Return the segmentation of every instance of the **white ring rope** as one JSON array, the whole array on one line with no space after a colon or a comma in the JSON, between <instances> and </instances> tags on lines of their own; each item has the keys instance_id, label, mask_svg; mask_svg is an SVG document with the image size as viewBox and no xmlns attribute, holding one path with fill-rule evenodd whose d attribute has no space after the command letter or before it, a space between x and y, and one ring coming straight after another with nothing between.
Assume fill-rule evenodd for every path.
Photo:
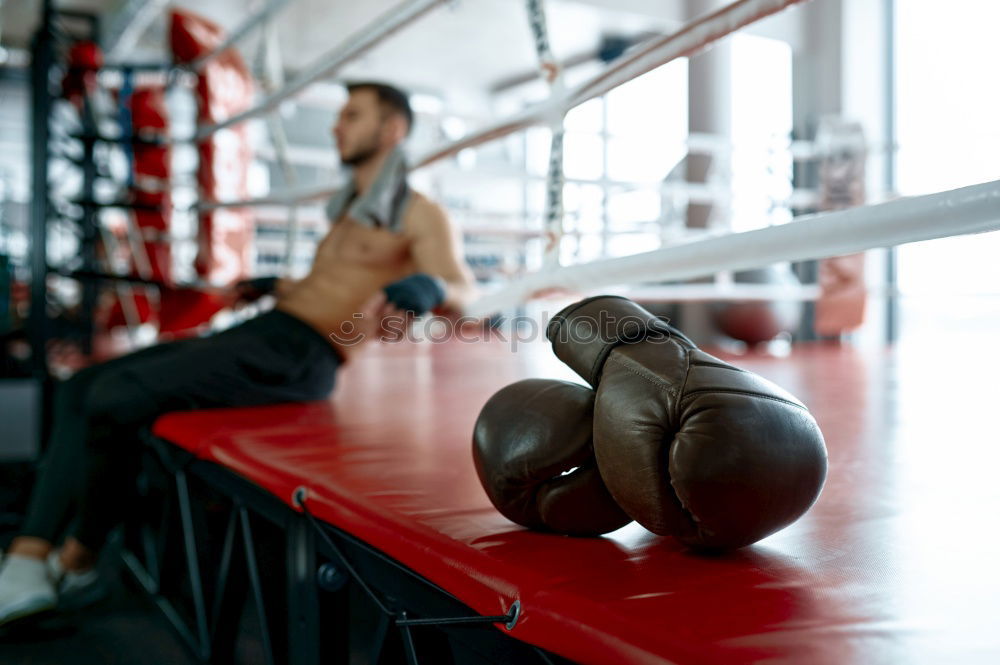
<instances>
[{"instance_id":1,"label":"white ring rope","mask_svg":"<svg viewBox=\"0 0 1000 665\"><path fill-rule=\"evenodd\" d=\"M747 26L796 4L801 4L810 0L739 0L687 24L674 33L641 45L635 53L615 60L602 72L575 89L571 96L571 104L575 106L605 94L615 88L675 59L694 55L723 38Z\"/></svg>"},{"instance_id":2,"label":"white ring rope","mask_svg":"<svg viewBox=\"0 0 1000 665\"><path fill-rule=\"evenodd\" d=\"M254 68L257 79L261 81L264 91L270 93L284 84L283 67L278 40L277 26L273 21L263 24L261 38L254 60ZM296 188L299 184L295 168L289 158L289 142L280 116L275 110L265 115L267 125L286 187ZM297 202L288 209L285 239L285 250L282 265L283 276L287 276L291 269L299 234L298 213L299 208Z\"/></svg>"},{"instance_id":3,"label":"white ring rope","mask_svg":"<svg viewBox=\"0 0 1000 665\"><path fill-rule=\"evenodd\" d=\"M265 22L288 4L290 0L270 0L261 10L250 16L223 41L208 53L185 66L192 71L197 71L208 61L218 56L241 40L259 25Z\"/></svg>"},{"instance_id":4,"label":"white ring rope","mask_svg":"<svg viewBox=\"0 0 1000 665\"><path fill-rule=\"evenodd\" d=\"M327 199L338 190L337 186L324 185L320 187L314 186L288 189L252 199L214 202L210 201L200 201L193 207L198 211L207 211L226 208L254 207L275 205L292 206L300 203L317 200Z\"/></svg>"},{"instance_id":5,"label":"white ring rope","mask_svg":"<svg viewBox=\"0 0 1000 665\"><path fill-rule=\"evenodd\" d=\"M600 260L531 274L479 299L466 308L466 315L481 317L508 309L528 300L537 292L549 289L585 291L625 284L685 279L710 275L720 271L756 268L781 261L796 261L838 256L871 249L952 236L986 232L1000 229L1000 180L954 190L841 211L802 216L790 223L749 232L737 233L624 257Z\"/></svg>"},{"instance_id":6,"label":"white ring rope","mask_svg":"<svg viewBox=\"0 0 1000 665\"><path fill-rule=\"evenodd\" d=\"M634 53L623 55L611 64L606 71L570 91L554 88L548 99L514 114L502 122L430 151L412 161L412 171L470 148L539 124L551 124L554 118L560 118L570 109L672 60L693 54L745 26L806 0L739 0L713 13L696 20L672 34L652 41ZM198 138L267 111L315 81L328 75L390 34L445 0L411 0L399 8L395 8L353 36L345 45L321 58L317 64L255 107L215 125L201 127ZM229 207L286 204L330 196L337 188L325 186L274 193L257 199L201 203L196 207L201 210ZM389 20L392 25L379 25Z\"/></svg>"},{"instance_id":7,"label":"white ring rope","mask_svg":"<svg viewBox=\"0 0 1000 665\"><path fill-rule=\"evenodd\" d=\"M274 205L292 205L296 203L329 198L339 187L329 185L300 187L290 187L276 190L260 197L249 199L240 199L214 202L204 201L196 203L195 209L201 211L222 208L267 206ZM715 154L724 155L740 147L731 145L722 137L701 133L690 133L686 140L670 147L686 150L687 154ZM834 147L820 145L812 141L797 140L784 146L790 153L792 160L798 162L815 161L833 154ZM681 189L688 188L696 195L705 195L706 188L703 184L693 183L672 183L671 188ZM873 144L866 147L867 154L887 153L896 149L895 145ZM645 181L620 181L624 185L661 185L662 181L657 179ZM811 201L815 194L812 190L800 190L800 195ZM590 184L598 181L586 179L564 179L563 181ZM800 204L798 207L808 207L810 204Z\"/></svg>"},{"instance_id":8,"label":"white ring rope","mask_svg":"<svg viewBox=\"0 0 1000 665\"><path fill-rule=\"evenodd\" d=\"M690 23L674 33L652 41L634 53L627 53L613 62L601 73L569 91L526 109L511 118L430 151L414 161L414 168L419 168L464 150L532 126L548 122L555 114L564 113L572 108L601 95L658 67L678 58L693 55L733 32L793 5L803 3L809 0L738 0L723 8Z\"/></svg>"},{"instance_id":9,"label":"white ring rope","mask_svg":"<svg viewBox=\"0 0 1000 665\"><path fill-rule=\"evenodd\" d=\"M267 96L255 106L218 123L200 127L196 137L201 140L214 132L260 115L275 108L283 101L291 97L318 80L331 76L342 67L399 30L421 17L432 9L443 4L447 0L408 0L383 13L340 45L317 60L314 65L306 69L280 89Z\"/></svg>"}]
</instances>

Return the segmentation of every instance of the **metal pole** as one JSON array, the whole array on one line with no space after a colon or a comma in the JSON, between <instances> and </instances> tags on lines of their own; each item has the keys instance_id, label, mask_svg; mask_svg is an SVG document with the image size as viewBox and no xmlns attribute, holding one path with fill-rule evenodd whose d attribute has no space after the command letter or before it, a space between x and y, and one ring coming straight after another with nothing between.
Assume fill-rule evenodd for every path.
<instances>
[{"instance_id":1,"label":"metal pole","mask_svg":"<svg viewBox=\"0 0 1000 665\"><path fill-rule=\"evenodd\" d=\"M84 206L81 222L82 234L80 252L85 270L98 270L99 214L97 207ZM81 349L83 354L89 356L93 351L94 315L98 300L98 283L91 281L83 284L80 323L83 335ZM97 167L94 142L86 140L83 144L82 176L82 198L89 201L96 201L95 185L97 177ZM81 113L81 125L84 135L96 135L99 129L94 105L89 92L85 85ZM96 43L100 36L100 21L95 15L90 22L90 39ZM130 84L131 73L126 73Z\"/></svg>"},{"instance_id":2,"label":"metal pole","mask_svg":"<svg viewBox=\"0 0 1000 665\"><path fill-rule=\"evenodd\" d=\"M318 80L331 76L343 66L437 6L443 4L446 0L408 0L382 14L364 28L353 35L342 45L321 57L318 62L304 71L278 91L269 95L258 105L216 124L203 126L197 131L197 138L202 139L216 131L234 125L272 110L285 100L291 97Z\"/></svg>"},{"instance_id":3,"label":"metal pole","mask_svg":"<svg viewBox=\"0 0 1000 665\"><path fill-rule=\"evenodd\" d=\"M80 253L84 270L97 271L99 267L97 254L98 240L98 207L83 205L83 214L80 223L81 234ZM88 281L82 285L81 315L80 320L82 339L81 352L88 356L92 353L94 326L93 314L98 300L98 282ZM81 166L83 179L81 196L85 200L93 202L96 198L94 189L97 173L97 166L95 160L95 143L87 140L83 145L83 156ZM95 133L98 128L94 116L94 110L89 95L85 93L81 113L81 122L84 133L88 135Z\"/></svg>"},{"instance_id":4,"label":"metal pole","mask_svg":"<svg viewBox=\"0 0 1000 665\"><path fill-rule=\"evenodd\" d=\"M885 74L887 83L886 114L886 139L890 146L896 146L898 137L896 123L896 62L895 58L896 38L895 14L896 10L896 0L884 0L886 13L885 48ZM886 343L893 344L899 339L899 301L896 295L898 283L898 251L894 246L886 249L886 281L888 294L886 300ZM890 192L896 189L896 170L897 150L893 147L888 152L885 164L885 189Z\"/></svg>"},{"instance_id":5,"label":"metal pole","mask_svg":"<svg viewBox=\"0 0 1000 665\"><path fill-rule=\"evenodd\" d=\"M560 264L564 221L563 191L565 183L563 163L565 131L564 126L564 114L559 114L558 118L554 117L550 123L551 139L546 181L546 195L544 219L544 228L548 236L548 243L543 258L546 268ZM534 39L540 67L550 86L550 95L558 99L564 91L562 71L551 50L544 8L542 0L527 0L527 12Z\"/></svg>"},{"instance_id":6,"label":"metal pole","mask_svg":"<svg viewBox=\"0 0 1000 665\"><path fill-rule=\"evenodd\" d=\"M31 293L28 327L32 348L32 371L36 378L43 379L47 376L46 344L50 328L46 313L47 241L48 202L49 198L48 173L49 118L51 110L51 95L49 87L50 70L54 61L52 23L52 0L44 0L42 7L42 20L32 44L31 78L32 88L31 96L32 150L31 250L30 257Z\"/></svg>"}]
</instances>

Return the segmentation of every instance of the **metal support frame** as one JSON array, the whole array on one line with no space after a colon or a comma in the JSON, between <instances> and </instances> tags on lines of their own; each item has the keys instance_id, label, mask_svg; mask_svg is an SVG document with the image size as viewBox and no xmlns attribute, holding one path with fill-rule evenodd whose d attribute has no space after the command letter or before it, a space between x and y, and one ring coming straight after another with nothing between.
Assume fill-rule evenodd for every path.
<instances>
[{"instance_id":1,"label":"metal support frame","mask_svg":"<svg viewBox=\"0 0 1000 665\"><path fill-rule=\"evenodd\" d=\"M230 510L228 518L222 553L219 564L214 593L213 605L210 617L211 625L215 628L221 627L224 614L226 594L230 581L230 574L233 558L236 534L238 526L238 514L237 510ZM213 630L213 635L217 633Z\"/></svg>"},{"instance_id":2,"label":"metal support frame","mask_svg":"<svg viewBox=\"0 0 1000 665\"><path fill-rule=\"evenodd\" d=\"M32 142L31 261L31 304L28 324L32 348L32 369L37 379L47 377L46 343L49 337L50 327L45 307L47 298L46 279L48 269L47 256L49 121L52 105L52 96L50 90L50 74L54 61L54 36L52 24L53 0L44 0L42 8L42 20L33 40L31 68Z\"/></svg>"},{"instance_id":3,"label":"metal support frame","mask_svg":"<svg viewBox=\"0 0 1000 665\"><path fill-rule=\"evenodd\" d=\"M561 250L564 227L564 212L563 193L565 182L564 164L565 112L551 119L549 126L551 133L550 150L546 178L546 194L543 227L549 237L543 258L546 267L558 266L561 261ZM526 7L541 70L549 82L550 96L558 99L565 91L564 79L561 68L551 50L543 0L528 0Z\"/></svg>"},{"instance_id":4,"label":"metal support frame","mask_svg":"<svg viewBox=\"0 0 1000 665\"><path fill-rule=\"evenodd\" d=\"M886 140L891 147L896 145L898 137L896 122L897 100L896 75L896 18L897 4L896 0L883 0L885 9L885 74L888 85L888 93L885 111L886 131ZM898 283L898 252L896 246L886 248L886 286L888 294L886 300L886 318L885 339L888 344L892 344L899 340L899 301L896 295ZM897 168L898 151L890 150L885 163L885 191L895 191L897 184Z\"/></svg>"},{"instance_id":5,"label":"metal support frame","mask_svg":"<svg viewBox=\"0 0 1000 665\"><path fill-rule=\"evenodd\" d=\"M211 657L211 635L197 534L198 528L183 460L175 460L163 449L154 449L157 455L151 457L150 468L140 475L140 496L147 500L151 499L153 483L149 481L149 473L157 472L162 482L158 484L164 499L159 505L160 509L139 524L134 544L139 551L124 549L122 557L127 569L154 602L190 650L204 661ZM183 562L184 582L190 591L190 607L187 612L182 606L187 603L172 602L165 594L165 589L176 586L179 581L171 578L174 568L169 564L177 559ZM175 552L179 540L181 552ZM180 539L174 526L179 526ZM193 608L193 621L190 613Z\"/></svg>"},{"instance_id":6,"label":"metal support frame","mask_svg":"<svg viewBox=\"0 0 1000 665\"><path fill-rule=\"evenodd\" d=\"M198 647L199 655L206 656L209 651L209 634L205 598L199 561L190 497L187 484L187 477L183 470L179 470L174 473L174 477L183 533L184 545L184 552L193 599L195 614L196 643Z\"/></svg>"},{"instance_id":7,"label":"metal support frame","mask_svg":"<svg viewBox=\"0 0 1000 665\"><path fill-rule=\"evenodd\" d=\"M150 447L160 461L149 467L169 479L160 485L171 488L181 515L175 522L183 530L185 578L195 600L194 616L187 615L175 599L167 599L165 580L153 580L152 566L130 550L122 554L129 568L193 652L205 661L223 662L235 644L241 607L251 601L263 629L259 638L268 663L287 662L305 665L348 661L350 652L367 651L373 664L383 659L410 663L471 663L516 662L528 665L563 664L569 661L512 638L493 624L513 626L521 607L518 603L504 616L480 616L442 589L362 541L313 517L307 510L298 513L276 497L216 464L194 460L192 456L160 439L149 437ZM210 543L220 529L199 533L209 523L199 522L195 508L200 494L223 499L229 505L221 542ZM270 553L283 555L284 575L273 569L263 574L260 549L275 541L256 532L255 522L281 531L283 547ZM212 588L203 588L200 579L215 579ZM275 602L287 605L286 613L277 612ZM161 515L153 511L152 517L163 529ZM157 527L144 522L136 525L148 531ZM277 595L274 584L284 587L284 596Z\"/></svg>"},{"instance_id":8,"label":"metal support frame","mask_svg":"<svg viewBox=\"0 0 1000 665\"><path fill-rule=\"evenodd\" d=\"M50 125L54 110L53 74L56 70L56 46L59 41L74 38L59 21L70 18L82 37L96 41L101 24L97 16L84 12L56 9L52 0L47 0L42 4L41 20L33 41L31 70L32 164L31 238L30 249L31 299L28 327L32 345L32 368L36 377L43 378L48 376L47 344L54 331L47 313L47 277L53 272L48 263L47 248L50 222L65 218L50 197L50 157L61 156L58 146L59 136L53 136ZM95 144L107 138L101 137L91 100L85 94L79 116L82 130L78 136L71 136L79 141L80 153L78 158L66 158L81 170L82 180L78 213L69 217L77 226L83 272L95 272L99 270L98 245L101 241L98 210L106 205L95 202L95 185L101 174L96 161ZM75 329L84 355L92 351L94 322L93 315L99 295L97 282L83 283L79 322Z\"/></svg>"},{"instance_id":9,"label":"metal support frame","mask_svg":"<svg viewBox=\"0 0 1000 665\"><path fill-rule=\"evenodd\" d=\"M156 527L145 522L138 525L142 555L127 549L122 555L127 568L153 600L181 639L198 658L207 662L227 657L234 644L238 629L239 611L249 594L263 630L261 638L267 662L272 665L278 661L271 650L262 578L257 562L255 540L248 511L241 502L234 502L228 512L225 534L218 558L206 569L208 558L203 546L204 524L197 519L184 460L171 460L171 453L157 445L155 471L170 478L166 486L172 486L164 503L163 516L168 513L167 506L177 506L177 521L160 519ZM183 566L180 571L182 579L174 579L164 572L168 545L181 540ZM191 598L178 598L177 588L186 585ZM203 582L209 569L213 569L215 582L206 586ZM155 530L160 532L151 538L150 532Z\"/></svg>"},{"instance_id":10,"label":"metal support frame","mask_svg":"<svg viewBox=\"0 0 1000 665\"><path fill-rule=\"evenodd\" d=\"M271 635L267 620L267 609L265 604L261 581L248 513L244 505L237 508L241 527L248 577L256 611L261 630L261 638L263 649L269 665L274 665L275 660L272 648Z\"/></svg>"},{"instance_id":11,"label":"metal support frame","mask_svg":"<svg viewBox=\"0 0 1000 665\"><path fill-rule=\"evenodd\" d=\"M80 253L84 270L98 270L98 263L99 221L96 207L84 205L80 225L82 231ZM93 313L96 308L98 299L98 285L94 282L85 282L83 286L81 309L81 350L86 355L91 355L93 344L94 321ZM95 198L95 185L97 177L97 165L95 161L95 143L84 141L81 168L83 174L82 199L91 200ZM81 115L81 122L85 133L96 133L97 125L91 102L88 95L84 100Z\"/></svg>"},{"instance_id":12,"label":"metal support frame","mask_svg":"<svg viewBox=\"0 0 1000 665\"><path fill-rule=\"evenodd\" d=\"M43 307L33 307L30 324L36 373L44 376L47 372L45 345L55 332L46 316L46 277L57 272L48 265L46 248L49 223L70 223L79 242L80 274L100 274L99 243L113 248L113 238L100 223L100 211L105 208L160 210L158 206L143 205L126 201L100 202L96 196L97 179L111 177L98 163L97 143L124 144L127 155L132 144L167 145L169 140L136 136L131 133L129 113L122 113L118 120L123 126L119 137L105 135L100 128L94 102L85 90L80 111L73 117L81 123L79 132L52 132L51 124L54 114L60 108L53 104L52 74L57 70L55 52L57 42L80 38L97 40L101 25L99 17L87 13L53 9L48 1L44 6L41 25L37 33L33 65L33 177L34 189L32 219L32 303L42 303ZM93 350L94 319L99 293L99 283L93 279L82 282L82 301L73 334L79 340L82 353L89 355ZM52 157L60 158L82 174L82 187L76 200L55 200L51 195L49 161ZM151 264L132 217L128 216L128 237L130 249L140 276L151 279ZM139 320L135 297L123 281L116 284L116 293L123 309L130 332L135 330ZM133 68L127 65L109 66L121 70L123 78L122 95L130 93ZM59 19L70 19L71 26L60 23ZM73 277L72 273L57 271L61 275Z\"/></svg>"},{"instance_id":13,"label":"metal support frame","mask_svg":"<svg viewBox=\"0 0 1000 665\"><path fill-rule=\"evenodd\" d=\"M316 591L318 565L316 558L316 540L314 531L302 520L296 519L288 523L286 534L286 550L285 554L288 624L289 662L307 665L319 665L319 651L316 645L319 627L317 620L320 609L319 595Z\"/></svg>"}]
</instances>

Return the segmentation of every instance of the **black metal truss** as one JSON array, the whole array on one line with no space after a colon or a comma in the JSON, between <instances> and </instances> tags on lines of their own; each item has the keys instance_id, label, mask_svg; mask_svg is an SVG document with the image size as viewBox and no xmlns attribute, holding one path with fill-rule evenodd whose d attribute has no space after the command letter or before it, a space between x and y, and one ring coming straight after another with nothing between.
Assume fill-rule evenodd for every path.
<instances>
[{"instance_id":1,"label":"black metal truss","mask_svg":"<svg viewBox=\"0 0 1000 665\"><path fill-rule=\"evenodd\" d=\"M270 493L218 465L199 460L161 439L149 437L149 451L141 484L143 497L127 530L124 562L195 655L205 662L232 663L238 640L246 640L247 625L253 626L254 640L268 664L312 665L347 662L424 664L507 663L549 665L568 663L565 659L513 638L520 607L518 602L507 615L483 616L409 568L353 536L314 517L303 494L296 494L303 512L296 511Z\"/></svg>"}]
</instances>

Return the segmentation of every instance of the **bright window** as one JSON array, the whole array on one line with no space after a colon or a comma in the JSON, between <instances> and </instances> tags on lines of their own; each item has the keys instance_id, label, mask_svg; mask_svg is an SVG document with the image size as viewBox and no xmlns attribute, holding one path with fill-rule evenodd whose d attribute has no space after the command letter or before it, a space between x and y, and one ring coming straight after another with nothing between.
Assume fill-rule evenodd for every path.
<instances>
[{"instance_id":1,"label":"bright window","mask_svg":"<svg viewBox=\"0 0 1000 665\"><path fill-rule=\"evenodd\" d=\"M731 163L733 196L731 230L735 232L755 229L791 220L790 212L784 202L791 194L791 159L788 149L792 128L792 52L788 42L751 35L737 34L732 39L732 88L731 127L734 149Z\"/></svg>"},{"instance_id":2,"label":"bright window","mask_svg":"<svg viewBox=\"0 0 1000 665\"><path fill-rule=\"evenodd\" d=\"M980 0L953 0L945 5L935 0L896 0L896 124L899 148L897 161L898 189L903 195L919 195L1000 179L1000 87L996 83L996 67L1000 59L1000 41L996 37L996 27L1000 22L1000 3ZM1000 327L1000 233L951 238L899 247L898 278L902 294L900 331L903 339L944 329Z\"/></svg>"}]
</instances>

